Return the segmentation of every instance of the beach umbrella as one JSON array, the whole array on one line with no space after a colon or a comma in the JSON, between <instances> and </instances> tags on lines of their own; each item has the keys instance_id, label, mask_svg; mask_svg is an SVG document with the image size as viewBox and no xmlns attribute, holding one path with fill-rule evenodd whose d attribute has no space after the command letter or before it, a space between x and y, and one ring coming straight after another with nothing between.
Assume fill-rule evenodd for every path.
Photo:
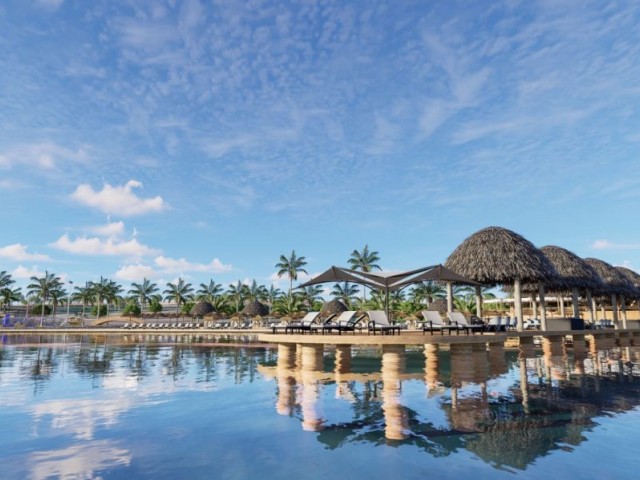
<instances>
[{"instance_id":1,"label":"beach umbrella","mask_svg":"<svg viewBox=\"0 0 640 480\"><path fill-rule=\"evenodd\" d=\"M263 316L268 315L269 311L268 307L257 300L253 300L245 305L241 312L241 314L251 317L254 317L258 315Z\"/></svg>"},{"instance_id":2,"label":"beach umbrella","mask_svg":"<svg viewBox=\"0 0 640 480\"><path fill-rule=\"evenodd\" d=\"M346 306L341 301L337 299L332 300L324 303L320 310L321 316L325 317L334 314L338 314L348 310Z\"/></svg>"},{"instance_id":3,"label":"beach umbrella","mask_svg":"<svg viewBox=\"0 0 640 480\"><path fill-rule=\"evenodd\" d=\"M473 234L462 242L450 255L445 263L445 266L465 277L488 286L505 285L513 284L516 317L518 318L518 329L523 330L522 302L521 287L523 283L529 283L548 282L557 277L557 273L548 259L533 244L517 233L501 227L487 227ZM539 294L544 298L542 286Z\"/></svg>"},{"instance_id":4,"label":"beach umbrella","mask_svg":"<svg viewBox=\"0 0 640 480\"><path fill-rule=\"evenodd\" d=\"M638 291L630 280L620 271L608 263L596 258L586 258L585 261L596 271L600 278L603 285L598 293L603 296L610 295L611 299L614 325L618 326L618 306L617 297L620 296L621 300L623 315L623 328L626 328L626 316L625 295L633 299L638 295Z\"/></svg>"}]
</instances>

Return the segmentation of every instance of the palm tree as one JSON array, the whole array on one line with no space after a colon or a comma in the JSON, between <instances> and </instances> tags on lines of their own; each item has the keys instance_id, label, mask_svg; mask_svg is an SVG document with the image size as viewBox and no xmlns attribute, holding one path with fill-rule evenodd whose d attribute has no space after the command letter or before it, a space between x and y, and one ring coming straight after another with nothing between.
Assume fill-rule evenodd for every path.
<instances>
[{"instance_id":1,"label":"palm tree","mask_svg":"<svg viewBox=\"0 0 640 480\"><path fill-rule=\"evenodd\" d=\"M93 296L97 302L97 318L99 319L101 315L101 308L104 300L108 298L110 291L110 281L107 279L101 276L99 281L95 282L89 282L89 288Z\"/></svg>"},{"instance_id":2,"label":"palm tree","mask_svg":"<svg viewBox=\"0 0 640 480\"><path fill-rule=\"evenodd\" d=\"M131 289L127 292L140 300L141 312L144 312L144 306L152 297L152 296L157 294L158 290L158 286L145 277L142 283L131 283Z\"/></svg>"},{"instance_id":3,"label":"palm tree","mask_svg":"<svg viewBox=\"0 0 640 480\"><path fill-rule=\"evenodd\" d=\"M208 284L201 283L199 288L196 293L196 298L199 300L205 300L212 304L216 301L217 297L221 295L223 291L223 285L216 283L212 278Z\"/></svg>"},{"instance_id":4,"label":"palm tree","mask_svg":"<svg viewBox=\"0 0 640 480\"><path fill-rule=\"evenodd\" d=\"M0 271L0 289L3 289L15 283L15 281L13 280L11 275L5 271Z\"/></svg>"},{"instance_id":5,"label":"palm tree","mask_svg":"<svg viewBox=\"0 0 640 480\"><path fill-rule=\"evenodd\" d=\"M22 298L21 288L12 289L8 286L0 289L0 301L3 307L4 312L6 313L12 302L16 302L21 300Z\"/></svg>"},{"instance_id":6,"label":"palm tree","mask_svg":"<svg viewBox=\"0 0 640 480\"><path fill-rule=\"evenodd\" d=\"M359 287L356 285L345 281L342 285L338 283L334 284L333 289L331 295L340 300L349 308L351 308L352 303L356 300L356 296L359 291Z\"/></svg>"},{"instance_id":7,"label":"palm tree","mask_svg":"<svg viewBox=\"0 0 640 480\"><path fill-rule=\"evenodd\" d=\"M227 291L227 296L229 300L235 303L236 309L236 313L239 313L240 309L240 305L244 302L244 291L245 287L239 279L236 285L231 284Z\"/></svg>"},{"instance_id":8,"label":"palm tree","mask_svg":"<svg viewBox=\"0 0 640 480\"><path fill-rule=\"evenodd\" d=\"M282 291L278 288L274 287L272 284L271 286L267 293L267 301L270 309L270 313L272 311L275 303L282 295Z\"/></svg>"},{"instance_id":9,"label":"palm tree","mask_svg":"<svg viewBox=\"0 0 640 480\"><path fill-rule=\"evenodd\" d=\"M42 326L44 320L45 306L51 296L52 292L62 287L62 280L53 273L49 274L46 270L45 275L39 278L35 276L31 276L32 283L27 286L28 290L28 295L34 295L40 298L42 303L41 319L40 326Z\"/></svg>"},{"instance_id":10,"label":"palm tree","mask_svg":"<svg viewBox=\"0 0 640 480\"><path fill-rule=\"evenodd\" d=\"M177 312L180 312L180 305L185 304L192 299L193 295L193 286L189 283L185 283L183 279L179 278L176 284L171 283L167 283L167 289L163 292L165 295L165 300L172 301L177 304Z\"/></svg>"},{"instance_id":11,"label":"palm tree","mask_svg":"<svg viewBox=\"0 0 640 480\"><path fill-rule=\"evenodd\" d=\"M428 306L436 299L446 298L446 290L442 285L430 280L415 285L412 290L412 295L417 303L424 303Z\"/></svg>"},{"instance_id":12,"label":"palm tree","mask_svg":"<svg viewBox=\"0 0 640 480\"><path fill-rule=\"evenodd\" d=\"M369 251L368 245L366 245L361 252L354 250L348 260L348 263L354 271L370 272L375 269L382 270L380 266L377 263L380 259L378 251ZM366 287L363 286L363 303L366 303Z\"/></svg>"},{"instance_id":13,"label":"palm tree","mask_svg":"<svg viewBox=\"0 0 640 480\"><path fill-rule=\"evenodd\" d=\"M264 285L258 285L255 278L250 285L246 287L246 295L248 300L260 300L258 301L265 300L268 296L268 291Z\"/></svg>"},{"instance_id":14,"label":"palm tree","mask_svg":"<svg viewBox=\"0 0 640 480\"><path fill-rule=\"evenodd\" d=\"M75 292L73 293L72 300L76 302L81 300L82 304L82 316L85 317L85 307L87 303L92 304L94 299L92 290L88 281L84 287L78 286L74 287Z\"/></svg>"},{"instance_id":15,"label":"palm tree","mask_svg":"<svg viewBox=\"0 0 640 480\"><path fill-rule=\"evenodd\" d=\"M313 308L314 304L320 301L322 292L324 288L319 285L312 285L303 289L301 293L302 298L305 305L310 308Z\"/></svg>"},{"instance_id":16,"label":"palm tree","mask_svg":"<svg viewBox=\"0 0 640 480\"><path fill-rule=\"evenodd\" d=\"M292 294L293 286L292 288L293 281L298 279L298 273L302 273L309 274L303 267L307 265L307 263L304 256L297 257L293 249L289 258L288 258L283 255L280 256L280 262L274 266L279 269L277 273L278 277L281 277L286 274L290 280L289 296L290 304L292 304Z\"/></svg>"}]
</instances>

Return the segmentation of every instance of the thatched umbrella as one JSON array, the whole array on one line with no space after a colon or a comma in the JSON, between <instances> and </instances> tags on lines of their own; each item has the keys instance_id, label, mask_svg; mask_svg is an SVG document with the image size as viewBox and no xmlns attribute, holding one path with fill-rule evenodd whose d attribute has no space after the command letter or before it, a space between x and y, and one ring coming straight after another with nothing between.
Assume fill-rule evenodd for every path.
<instances>
[{"instance_id":1,"label":"thatched umbrella","mask_svg":"<svg viewBox=\"0 0 640 480\"><path fill-rule=\"evenodd\" d=\"M195 317L203 317L211 313L215 312L215 309L211 303L205 300L201 300L193 306L190 313Z\"/></svg>"},{"instance_id":2,"label":"thatched umbrella","mask_svg":"<svg viewBox=\"0 0 640 480\"><path fill-rule=\"evenodd\" d=\"M618 328L617 295L621 298L623 318L623 328L626 328L626 316L625 295L634 298L637 294L637 290L629 279L621 272L611 265L601 260L593 258L586 258L585 260L598 274L603 284L602 289L598 292L603 296L608 294L611 295L612 309L614 323Z\"/></svg>"},{"instance_id":3,"label":"thatched umbrella","mask_svg":"<svg viewBox=\"0 0 640 480\"><path fill-rule=\"evenodd\" d=\"M547 289L554 292L564 292L568 291L572 292L573 314L575 318L579 318L578 290L585 290L591 316L590 321L594 321L594 312L592 308L591 293L602 289L603 285L596 271L585 261L570 251L557 246L545 246L540 248L541 252L548 258L558 274L557 280L551 282L547 285Z\"/></svg>"},{"instance_id":4,"label":"thatched umbrella","mask_svg":"<svg viewBox=\"0 0 640 480\"><path fill-rule=\"evenodd\" d=\"M445 266L459 274L483 284L493 286L501 284L514 284L515 311L518 321L518 328L521 332L523 328L521 289L522 282L534 282L549 281L557 277L555 270L550 262L533 244L517 233L500 227L487 227L475 233L462 242L447 259ZM544 292L541 292L541 298L544 298ZM547 328L544 323L543 329Z\"/></svg>"},{"instance_id":5,"label":"thatched umbrella","mask_svg":"<svg viewBox=\"0 0 640 480\"><path fill-rule=\"evenodd\" d=\"M241 312L244 315L251 317L253 317L257 315L264 316L268 315L269 311L268 307L257 300L253 300L246 305Z\"/></svg>"},{"instance_id":6,"label":"thatched umbrella","mask_svg":"<svg viewBox=\"0 0 640 480\"><path fill-rule=\"evenodd\" d=\"M343 302L337 299L334 299L330 301L323 304L320 311L321 316L325 317L334 314L338 314L348 310L348 309Z\"/></svg>"}]
</instances>

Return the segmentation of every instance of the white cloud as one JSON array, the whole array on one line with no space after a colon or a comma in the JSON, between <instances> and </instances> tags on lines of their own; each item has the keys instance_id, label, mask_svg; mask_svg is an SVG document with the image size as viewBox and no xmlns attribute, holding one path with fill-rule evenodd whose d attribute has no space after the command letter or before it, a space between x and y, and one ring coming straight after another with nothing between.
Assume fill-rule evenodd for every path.
<instances>
[{"instance_id":1,"label":"white cloud","mask_svg":"<svg viewBox=\"0 0 640 480\"><path fill-rule=\"evenodd\" d=\"M9 259L15 261L42 261L49 260L48 256L43 254L31 253L26 252L29 247L18 243L16 244L8 245L4 247L0 247L0 257Z\"/></svg>"},{"instance_id":2,"label":"white cloud","mask_svg":"<svg viewBox=\"0 0 640 480\"><path fill-rule=\"evenodd\" d=\"M11 272L12 277L19 279L28 279L32 277L32 276L39 277L43 276L45 272L39 270L37 266L32 267L30 268L20 265Z\"/></svg>"},{"instance_id":3,"label":"white cloud","mask_svg":"<svg viewBox=\"0 0 640 480\"><path fill-rule=\"evenodd\" d=\"M89 158L85 148L80 148L75 151L51 142L44 142L30 145L20 145L12 148L4 153L0 153L0 168L8 169L17 166L32 166L46 170L53 170L62 161L86 162Z\"/></svg>"},{"instance_id":4,"label":"white cloud","mask_svg":"<svg viewBox=\"0 0 640 480\"><path fill-rule=\"evenodd\" d=\"M158 256L154 261L156 266L164 272L168 273L177 272L184 272L188 271L195 272L208 272L215 273L228 272L232 270L232 266L223 264L219 259L215 258L208 264L201 264L189 262L185 258L175 259L162 256Z\"/></svg>"},{"instance_id":5,"label":"white cloud","mask_svg":"<svg viewBox=\"0 0 640 480\"><path fill-rule=\"evenodd\" d=\"M214 273L232 272L232 265L228 264L223 264L217 257L207 264L194 263L189 261L184 258L177 259L161 256L154 258L154 266L140 264L126 265L116 272L116 277L125 280L135 281L144 278L152 278L163 275L177 273L183 274L187 272Z\"/></svg>"},{"instance_id":6,"label":"white cloud","mask_svg":"<svg viewBox=\"0 0 640 480\"><path fill-rule=\"evenodd\" d=\"M637 244L629 244L615 243L608 240L596 240L591 247L598 250L627 250L640 249L640 244L636 243Z\"/></svg>"},{"instance_id":7,"label":"white cloud","mask_svg":"<svg viewBox=\"0 0 640 480\"><path fill-rule=\"evenodd\" d=\"M123 280L134 281L139 281L145 278L151 278L155 277L158 273L151 267L146 265L138 264L133 265L128 265L123 267L116 272L115 277Z\"/></svg>"},{"instance_id":8,"label":"white cloud","mask_svg":"<svg viewBox=\"0 0 640 480\"><path fill-rule=\"evenodd\" d=\"M125 227L124 223L121 221L117 222L111 222L104 225L92 227L88 230L97 235L105 237L116 237L120 236L124 233Z\"/></svg>"},{"instance_id":9,"label":"white cloud","mask_svg":"<svg viewBox=\"0 0 640 480\"><path fill-rule=\"evenodd\" d=\"M70 197L82 204L96 208L108 214L117 214L125 216L130 216L162 211L166 209L166 204L160 196L144 199L139 197L132 192L133 188L142 188L142 183L135 180L131 180L122 186L112 186L106 183L100 191L94 191L90 185L86 184L79 185L76 190Z\"/></svg>"},{"instance_id":10,"label":"white cloud","mask_svg":"<svg viewBox=\"0 0 640 480\"><path fill-rule=\"evenodd\" d=\"M69 253L85 255L95 255L118 256L139 257L152 255L156 255L161 251L142 244L136 238L126 241L120 241L113 237L105 240L95 237L79 237L75 239L70 239L68 235L64 234L50 246Z\"/></svg>"}]
</instances>

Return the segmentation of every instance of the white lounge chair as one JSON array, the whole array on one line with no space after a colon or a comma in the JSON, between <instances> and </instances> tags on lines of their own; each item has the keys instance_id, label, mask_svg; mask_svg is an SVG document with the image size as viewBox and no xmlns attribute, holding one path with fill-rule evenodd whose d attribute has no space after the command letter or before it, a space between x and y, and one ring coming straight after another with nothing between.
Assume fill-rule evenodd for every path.
<instances>
[{"instance_id":1,"label":"white lounge chair","mask_svg":"<svg viewBox=\"0 0 640 480\"><path fill-rule=\"evenodd\" d=\"M448 330L450 335L452 330L458 332L461 328L457 324L453 324L449 325L445 324L438 311L423 310L421 313L424 319L424 321L420 323L424 334L426 331L430 331L433 336L433 331L440 331L443 336L445 330Z\"/></svg>"},{"instance_id":2,"label":"white lounge chair","mask_svg":"<svg viewBox=\"0 0 640 480\"><path fill-rule=\"evenodd\" d=\"M471 331L472 335L478 330L481 334L484 329L484 325L473 325L469 323L464 315L460 312L450 312L447 314L452 324L455 324L461 327L467 335Z\"/></svg>"},{"instance_id":3,"label":"white lounge chair","mask_svg":"<svg viewBox=\"0 0 640 480\"><path fill-rule=\"evenodd\" d=\"M377 310L375 311L366 311L367 315L369 318L368 331L369 333L373 332L374 336L377 330L378 331L384 334L391 334L393 335L397 332L399 335L401 328L399 325L392 325L389 321L385 312L381 310Z\"/></svg>"}]
</instances>

